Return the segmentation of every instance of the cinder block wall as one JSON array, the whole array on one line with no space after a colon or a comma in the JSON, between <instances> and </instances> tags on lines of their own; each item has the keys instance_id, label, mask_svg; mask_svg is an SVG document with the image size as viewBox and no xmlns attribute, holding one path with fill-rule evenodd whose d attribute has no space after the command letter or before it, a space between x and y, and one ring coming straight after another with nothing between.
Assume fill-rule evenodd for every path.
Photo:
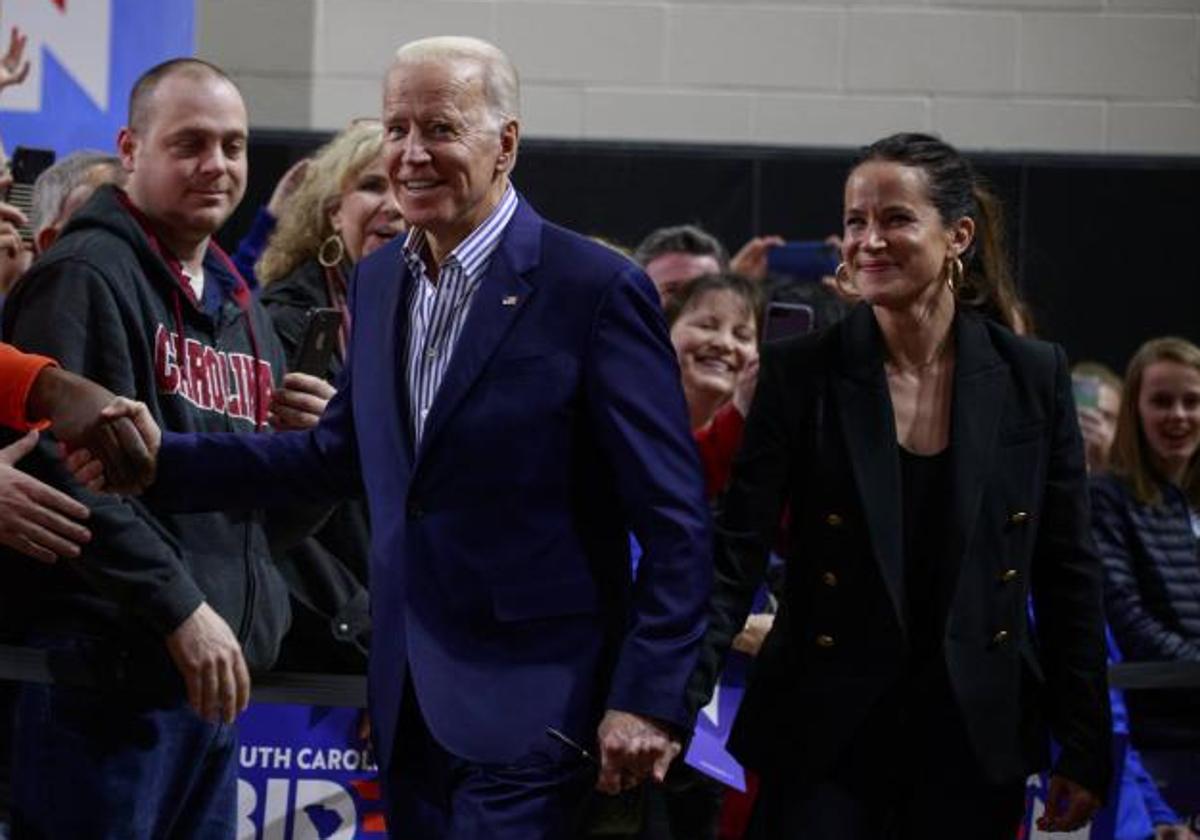
<instances>
[{"instance_id":1,"label":"cinder block wall","mask_svg":"<svg viewBox=\"0 0 1200 840\"><path fill-rule=\"evenodd\" d=\"M379 113L381 78L393 48L411 38L448 33L477 35L496 42L512 56L523 75L525 136L848 147L900 129L934 130L967 149L1200 155L1200 0L778 0L419 0L198 0L198 53L227 67L245 87L254 125L259 127L337 129L354 117Z\"/></svg>"}]
</instances>

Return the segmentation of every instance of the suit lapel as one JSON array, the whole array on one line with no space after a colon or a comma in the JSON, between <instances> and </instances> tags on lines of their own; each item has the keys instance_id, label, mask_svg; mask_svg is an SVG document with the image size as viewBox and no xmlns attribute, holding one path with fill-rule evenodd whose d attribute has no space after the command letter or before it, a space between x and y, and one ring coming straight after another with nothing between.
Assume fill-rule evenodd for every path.
<instances>
[{"instance_id":1,"label":"suit lapel","mask_svg":"<svg viewBox=\"0 0 1200 840\"><path fill-rule=\"evenodd\" d=\"M841 367L835 374L834 383L847 449L874 553L901 627L906 629L899 462L894 417L883 368L883 340L869 306L860 305L843 321Z\"/></svg>"},{"instance_id":2,"label":"suit lapel","mask_svg":"<svg viewBox=\"0 0 1200 840\"><path fill-rule=\"evenodd\" d=\"M525 308L535 290L526 276L537 264L540 247L541 219L521 200L472 298L464 325L430 409L417 453L418 464L424 459L505 336Z\"/></svg>"},{"instance_id":3,"label":"suit lapel","mask_svg":"<svg viewBox=\"0 0 1200 840\"><path fill-rule=\"evenodd\" d=\"M994 350L985 327L978 317L960 312L955 319L955 369L951 413L951 476L953 491L953 513L946 556L949 567L943 570L943 581L948 588L942 595L948 600L953 596L960 567L979 513L985 481L994 463L998 430L1007 396L1007 366Z\"/></svg>"},{"instance_id":4,"label":"suit lapel","mask_svg":"<svg viewBox=\"0 0 1200 840\"><path fill-rule=\"evenodd\" d=\"M401 251L398 246L395 252L395 263L389 263L389 268L399 268L399 282L389 282L385 279L383 285L386 291L381 297L381 312L390 315L382 320L391 328L385 327L384 357L394 360L393 368L395 375L391 385L394 392L394 400L385 399L382 404L395 406L395 421L398 425L397 433L406 462L405 467L413 462L412 432L406 372L409 317L409 302L413 278ZM404 237L397 237L397 244L401 243Z\"/></svg>"}]
</instances>

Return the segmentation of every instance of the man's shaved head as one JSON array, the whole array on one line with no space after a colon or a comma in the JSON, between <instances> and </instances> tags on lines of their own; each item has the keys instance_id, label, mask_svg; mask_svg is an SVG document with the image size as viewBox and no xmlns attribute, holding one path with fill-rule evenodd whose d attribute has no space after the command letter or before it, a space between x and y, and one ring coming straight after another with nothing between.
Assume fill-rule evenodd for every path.
<instances>
[{"instance_id":1,"label":"man's shaved head","mask_svg":"<svg viewBox=\"0 0 1200 840\"><path fill-rule=\"evenodd\" d=\"M130 94L128 109L128 126L137 133L143 131L147 125L153 109L154 94L161 82L170 77L178 75L185 76L195 79L217 79L225 82L237 89L237 85L233 81L223 70L215 65L200 59L187 57L167 60L147 70L135 83Z\"/></svg>"}]
</instances>

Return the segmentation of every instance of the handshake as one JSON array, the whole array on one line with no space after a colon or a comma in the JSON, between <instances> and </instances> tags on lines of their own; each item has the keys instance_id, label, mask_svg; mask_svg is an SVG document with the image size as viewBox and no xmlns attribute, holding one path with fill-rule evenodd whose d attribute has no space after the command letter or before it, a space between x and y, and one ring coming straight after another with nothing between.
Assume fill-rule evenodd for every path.
<instances>
[{"instance_id":1,"label":"handshake","mask_svg":"<svg viewBox=\"0 0 1200 840\"><path fill-rule=\"evenodd\" d=\"M66 452L65 463L79 484L94 492L139 494L154 482L162 433L147 404L118 396L98 384L54 366L46 366L37 374L27 395L23 412L28 420L49 423L49 428ZM35 448L39 433L33 432L0 451L0 544L43 562L78 557L93 535L85 525L91 513L83 503L17 469L15 464ZM164 639L168 651L184 679L190 705L205 719L231 722L249 702L250 677L239 642L223 618L204 602ZM335 390L323 380L301 374L289 374L272 398L269 420L276 429L306 428L315 425Z\"/></svg>"},{"instance_id":2,"label":"handshake","mask_svg":"<svg viewBox=\"0 0 1200 840\"><path fill-rule=\"evenodd\" d=\"M66 465L79 484L92 491L136 496L154 482L162 431L145 403L115 395L104 387L58 367L48 366L37 375L26 400L26 416L32 420L49 422L49 429L66 451ZM77 557L91 535L85 524L90 511L78 501L15 468L15 464L32 451L38 442L38 432L31 432L0 452L0 544L44 562ZM316 425L335 389L322 379L291 372L273 394L269 419L275 429L304 429Z\"/></svg>"}]
</instances>

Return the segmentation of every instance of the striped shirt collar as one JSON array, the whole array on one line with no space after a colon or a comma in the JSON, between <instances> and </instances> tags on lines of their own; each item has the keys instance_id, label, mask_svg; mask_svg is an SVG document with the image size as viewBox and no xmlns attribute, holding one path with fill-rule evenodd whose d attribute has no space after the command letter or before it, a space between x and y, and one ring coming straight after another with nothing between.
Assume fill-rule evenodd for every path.
<instances>
[{"instance_id":1,"label":"striped shirt collar","mask_svg":"<svg viewBox=\"0 0 1200 840\"><path fill-rule=\"evenodd\" d=\"M487 218L448 254L442 264L457 263L467 277L474 277L480 273L498 246L503 233L517 208L518 198L514 187L509 182L500 201ZM427 274L421 254L426 245L426 234L424 228L414 227L409 230L403 245L404 257L414 275L423 277Z\"/></svg>"}]
</instances>

